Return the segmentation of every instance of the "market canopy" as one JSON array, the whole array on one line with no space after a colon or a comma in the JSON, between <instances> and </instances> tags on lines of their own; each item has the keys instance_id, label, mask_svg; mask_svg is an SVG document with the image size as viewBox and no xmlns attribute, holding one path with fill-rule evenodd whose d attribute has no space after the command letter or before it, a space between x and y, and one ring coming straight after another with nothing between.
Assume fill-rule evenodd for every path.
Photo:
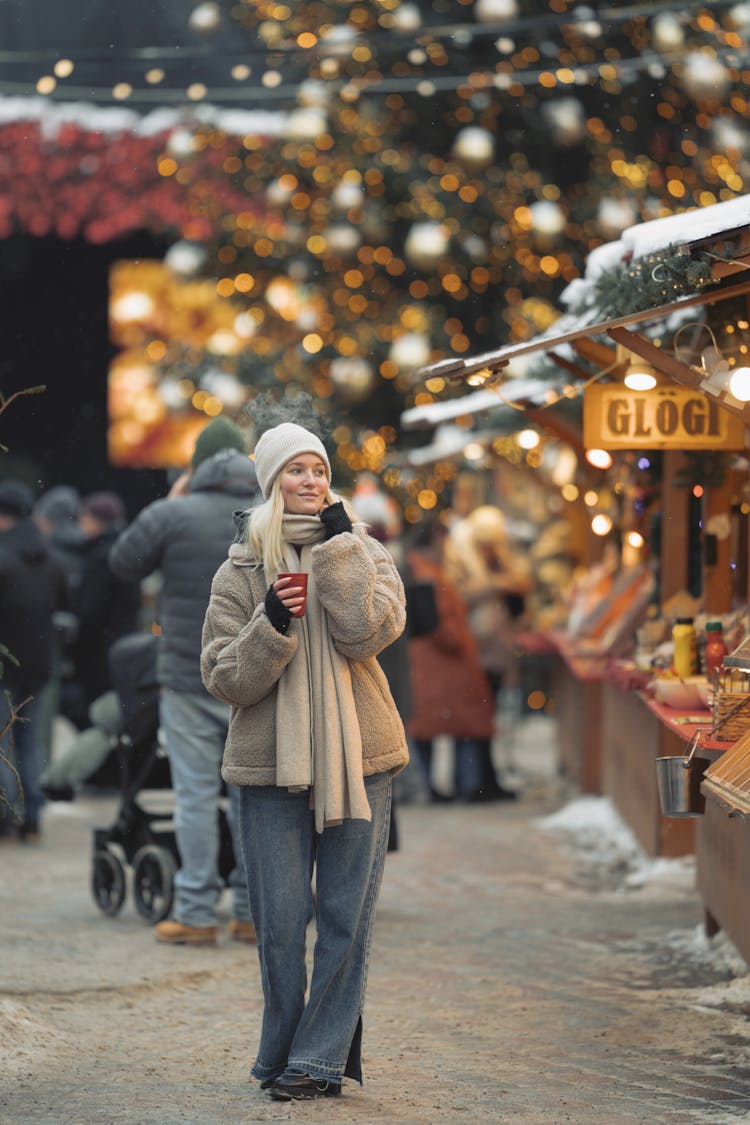
<instances>
[{"instance_id":1,"label":"market canopy","mask_svg":"<svg viewBox=\"0 0 750 1125\"><path fill-rule=\"evenodd\" d=\"M567 366L563 357L554 354L555 348L604 335L631 348L637 354L646 341L627 330L628 326L662 320L673 314L692 307L714 303L750 291L750 194L725 202L636 225L625 231L619 239L596 248L588 257L585 276L569 284L560 301L577 309L560 316L549 329L531 339L465 358L446 359L421 369L424 379L440 376L454 383L481 372L491 373L508 366L514 359L541 351L550 353L559 366ZM601 297L605 275L657 257L667 251L688 261L693 253L703 254L711 262L711 273L696 281L696 291L685 291L673 299L616 315L603 315ZM522 401L526 385L536 388L539 380L522 380L516 392L516 380L505 381L501 391L478 391L447 402L431 404L405 412L401 419L405 426L433 424L451 417L491 409L508 401ZM677 381L685 381L685 372L690 370L666 353L649 346L658 356L660 366ZM722 238L733 244L726 254L715 253L715 243Z\"/></svg>"}]
</instances>

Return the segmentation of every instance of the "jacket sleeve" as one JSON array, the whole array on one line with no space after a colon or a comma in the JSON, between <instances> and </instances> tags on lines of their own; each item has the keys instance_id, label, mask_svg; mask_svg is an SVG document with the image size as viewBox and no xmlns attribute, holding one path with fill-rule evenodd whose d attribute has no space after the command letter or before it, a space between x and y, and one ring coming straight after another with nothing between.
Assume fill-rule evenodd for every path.
<instances>
[{"instance_id":1,"label":"jacket sleeve","mask_svg":"<svg viewBox=\"0 0 750 1125\"><path fill-rule=\"evenodd\" d=\"M348 659L361 660L376 656L404 632L406 617L403 584L393 559L385 548L374 539L353 533L341 533L330 540L313 547L312 564L318 595L329 616L331 634L337 650Z\"/></svg>"},{"instance_id":2,"label":"jacket sleeve","mask_svg":"<svg viewBox=\"0 0 750 1125\"><path fill-rule=\"evenodd\" d=\"M169 513L169 505L175 502L164 499L154 502L143 509L129 526L122 531L111 547L108 557L109 566L116 576L127 581L139 580L150 574L160 566L165 544L168 542L170 524Z\"/></svg>"},{"instance_id":3,"label":"jacket sleeve","mask_svg":"<svg viewBox=\"0 0 750 1125\"><path fill-rule=\"evenodd\" d=\"M206 689L217 698L231 705L240 707L256 705L272 691L297 649L298 639L296 631L287 635L279 634L266 615L263 600L255 604L249 583L238 581L239 573L233 563L225 563L215 575L202 632L201 674Z\"/></svg>"}]
</instances>

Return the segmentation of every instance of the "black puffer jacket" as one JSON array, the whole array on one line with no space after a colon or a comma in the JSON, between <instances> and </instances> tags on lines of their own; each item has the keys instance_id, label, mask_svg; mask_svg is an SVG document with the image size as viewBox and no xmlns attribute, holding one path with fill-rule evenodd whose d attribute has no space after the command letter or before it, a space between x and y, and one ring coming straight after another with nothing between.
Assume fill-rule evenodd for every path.
<instances>
[{"instance_id":1,"label":"black puffer jacket","mask_svg":"<svg viewBox=\"0 0 750 1125\"><path fill-rule=\"evenodd\" d=\"M158 659L158 677L161 685L181 692L204 691L200 673L201 634L214 573L225 560L235 532L233 514L236 509L250 507L260 499L253 464L248 457L236 451L221 451L200 464L190 479L190 494L157 500L146 507L120 535L110 551L109 562L114 573L125 579L143 578L157 570L161 572L163 584L160 596L159 615L162 633Z\"/></svg>"},{"instance_id":2,"label":"black puffer jacket","mask_svg":"<svg viewBox=\"0 0 750 1125\"><path fill-rule=\"evenodd\" d=\"M16 704L20 697L37 692L49 679L52 673L54 642L52 616L55 611L68 607L68 591L63 570L48 549L42 535L31 518L25 517L7 530L0 533L0 641L15 658L17 665L4 657L0 686L10 692Z\"/></svg>"}]
</instances>

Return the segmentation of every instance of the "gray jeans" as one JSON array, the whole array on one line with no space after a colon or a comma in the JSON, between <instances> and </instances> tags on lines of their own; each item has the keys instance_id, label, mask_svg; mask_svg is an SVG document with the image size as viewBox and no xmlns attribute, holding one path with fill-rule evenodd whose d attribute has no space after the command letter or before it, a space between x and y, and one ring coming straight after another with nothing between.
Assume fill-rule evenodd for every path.
<instances>
[{"instance_id":1,"label":"gray jeans","mask_svg":"<svg viewBox=\"0 0 750 1125\"><path fill-rule=\"evenodd\" d=\"M218 812L221 787L220 770L229 717L229 707L204 692L180 692L163 688L160 699L160 721L165 740L176 804L175 825L180 867L175 878L175 919L183 924L202 927L216 925L216 908L224 886L219 871L219 831ZM232 916L247 921L250 916L238 829L239 817L239 795L234 786L228 786L228 819L234 847L235 867L228 879L233 895Z\"/></svg>"},{"instance_id":2,"label":"gray jeans","mask_svg":"<svg viewBox=\"0 0 750 1125\"><path fill-rule=\"evenodd\" d=\"M256 928L264 998L264 1009L260 1044L252 1074L261 1080L279 1075L289 1065L316 1077L334 1079L346 1076L361 1082L361 1024L372 923L386 855L391 801L391 775L383 773L364 779L372 815L371 821L349 819L316 835L308 792L296 793L272 786L241 787L241 831L252 913ZM315 868L317 935L309 993L306 999L306 928L313 915L312 876Z\"/></svg>"}]
</instances>

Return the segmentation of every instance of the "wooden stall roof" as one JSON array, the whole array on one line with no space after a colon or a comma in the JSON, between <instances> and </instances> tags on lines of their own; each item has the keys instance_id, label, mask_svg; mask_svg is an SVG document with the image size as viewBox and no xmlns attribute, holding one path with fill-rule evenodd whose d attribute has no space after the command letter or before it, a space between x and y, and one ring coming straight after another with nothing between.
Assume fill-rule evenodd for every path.
<instances>
[{"instance_id":1,"label":"wooden stall roof","mask_svg":"<svg viewBox=\"0 0 750 1125\"><path fill-rule=\"evenodd\" d=\"M655 348L636 333L628 332L628 326L661 320L681 310L722 301L750 291L750 247L730 261L716 256L718 285L659 306L607 319L594 305L579 313L565 313L545 332L528 340L469 357L444 359L423 368L420 373L424 379L440 375L452 382L461 382L481 371L493 372L505 367L516 358L538 351L553 353L558 346L606 335L652 361ZM750 228L750 194L725 202L636 225L625 231L620 239L597 248L588 257L585 277L572 282L565 293L575 288L576 301L585 305L594 290L596 279L604 269L652 254L669 247L705 248L721 237L733 236ZM510 379L492 401L487 390L467 394L460 399L463 408L443 415L435 408L453 406L447 402L411 409L401 416L405 427L434 423L445 418L490 409L508 399L515 381ZM666 360L670 377L694 386L696 381L689 367L662 353L660 367ZM559 365L565 366L565 360L553 355Z\"/></svg>"}]
</instances>

